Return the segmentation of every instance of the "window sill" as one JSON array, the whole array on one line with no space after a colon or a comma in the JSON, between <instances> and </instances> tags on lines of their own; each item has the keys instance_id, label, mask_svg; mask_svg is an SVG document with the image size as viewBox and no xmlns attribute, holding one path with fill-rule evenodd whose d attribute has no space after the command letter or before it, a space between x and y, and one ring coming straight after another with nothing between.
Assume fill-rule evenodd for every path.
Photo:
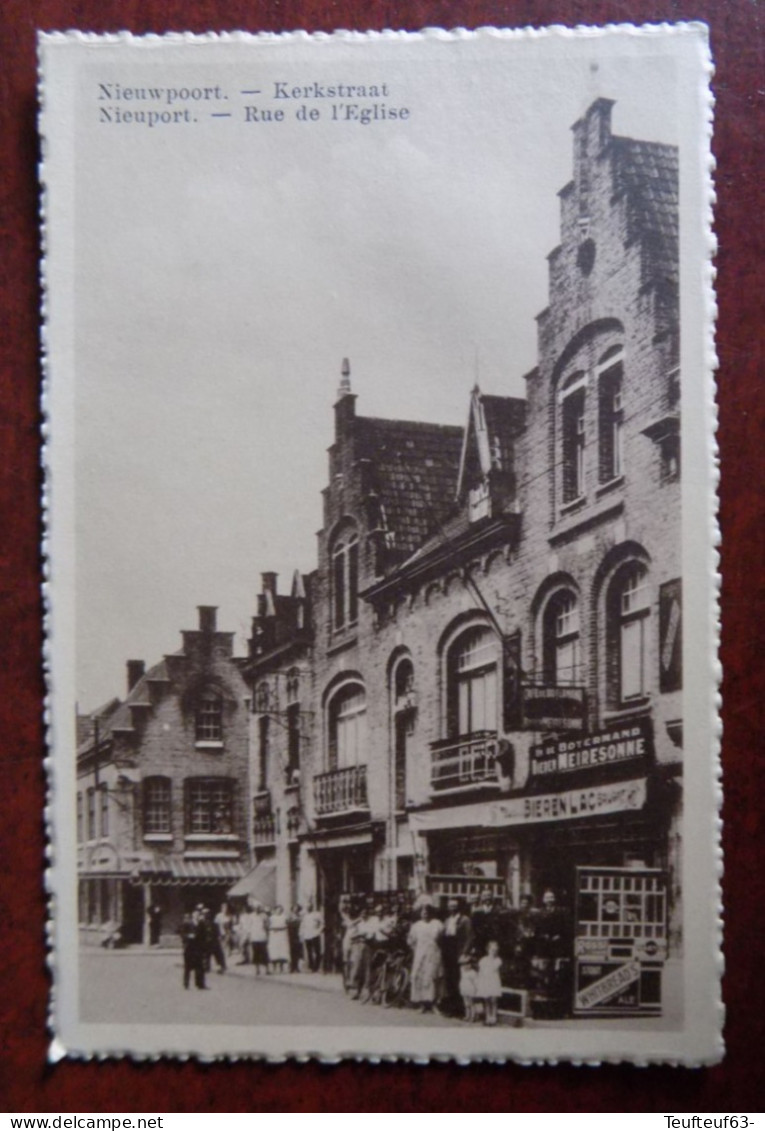
<instances>
[{"instance_id":1,"label":"window sill","mask_svg":"<svg viewBox=\"0 0 765 1131\"><path fill-rule=\"evenodd\" d=\"M196 749L209 750L222 750L224 746L223 740L199 740L194 743Z\"/></svg>"},{"instance_id":2,"label":"window sill","mask_svg":"<svg viewBox=\"0 0 765 1131\"><path fill-rule=\"evenodd\" d=\"M146 833L143 838L145 842L152 843L172 843L174 838L172 833Z\"/></svg>"},{"instance_id":3,"label":"window sill","mask_svg":"<svg viewBox=\"0 0 765 1131\"><path fill-rule=\"evenodd\" d=\"M223 833L196 833L192 834L186 833L183 840L188 843L207 843L211 842L222 843L239 843L239 838L237 834Z\"/></svg>"},{"instance_id":4,"label":"window sill","mask_svg":"<svg viewBox=\"0 0 765 1131\"><path fill-rule=\"evenodd\" d=\"M650 711L650 696L644 696L620 707L612 708L605 710L603 714L603 724L606 726L624 722L635 716L644 716Z\"/></svg>"},{"instance_id":5,"label":"window sill","mask_svg":"<svg viewBox=\"0 0 765 1131\"><path fill-rule=\"evenodd\" d=\"M574 513L583 507L587 501L586 495L579 495L579 496L562 504L560 508L561 517L567 515Z\"/></svg>"},{"instance_id":6,"label":"window sill","mask_svg":"<svg viewBox=\"0 0 765 1131\"><path fill-rule=\"evenodd\" d=\"M599 501L597 505L589 506L585 511L564 515L562 512L555 527L549 535L549 541L551 545L567 540L602 522L617 518L624 510L624 499L618 496L611 496Z\"/></svg>"},{"instance_id":7,"label":"window sill","mask_svg":"<svg viewBox=\"0 0 765 1131\"><path fill-rule=\"evenodd\" d=\"M351 647L357 643L357 630L355 625L353 629L346 632L333 632L327 648L327 655L331 656L341 652Z\"/></svg>"},{"instance_id":8,"label":"window sill","mask_svg":"<svg viewBox=\"0 0 765 1131\"><path fill-rule=\"evenodd\" d=\"M624 475L621 474L599 486L596 491L596 498L600 498L605 495L623 486L624 484Z\"/></svg>"}]
</instances>

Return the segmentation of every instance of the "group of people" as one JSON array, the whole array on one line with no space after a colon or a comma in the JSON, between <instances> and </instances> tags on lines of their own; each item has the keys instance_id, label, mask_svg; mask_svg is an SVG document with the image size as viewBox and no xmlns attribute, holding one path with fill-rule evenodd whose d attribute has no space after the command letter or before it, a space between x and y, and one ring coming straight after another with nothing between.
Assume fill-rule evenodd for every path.
<instances>
[{"instance_id":1,"label":"group of people","mask_svg":"<svg viewBox=\"0 0 765 1131\"><path fill-rule=\"evenodd\" d=\"M256 975L319 970L322 952L323 916L310 900L305 908L297 905L288 913L280 904L269 910L258 902L248 899L244 908L238 913L225 903L214 917L203 903L184 916L180 929L184 958L184 987L188 988L192 978L197 988L206 989L205 976L216 962L219 973L225 973L228 959L238 953L238 965L254 965Z\"/></svg>"},{"instance_id":2,"label":"group of people","mask_svg":"<svg viewBox=\"0 0 765 1131\"><path fill-rule=\"evenodd\" d=\"M498 904L489 888L469 904L451 897L439 912L431 897L422 896L406 909L373 897L354 903L344 896L339 908L343 932L342 953L346 988L352 998L369 999L374 974L388 953L407 950L410 983L409 1000L414 1006L471 1022L481 1019L487 1025L495 1025L503 987L525 989L541 1001L552 1002L551 1009L565 1009L566 976L570 968L570 943L568 919L551 890L545 891L538 909L528 895L521 897L518 909Z\"/></svg>"}]
</instances>

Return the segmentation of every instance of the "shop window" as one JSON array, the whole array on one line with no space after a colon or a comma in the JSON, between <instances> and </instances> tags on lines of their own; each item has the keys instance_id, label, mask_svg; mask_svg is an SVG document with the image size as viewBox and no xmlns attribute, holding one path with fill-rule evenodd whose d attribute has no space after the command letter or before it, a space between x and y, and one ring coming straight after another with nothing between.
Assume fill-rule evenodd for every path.
<instances>
[{"instance_id":1,"label":"shop window","mask_svg":"<svg viewBox=\"0 0 765 1131\"><path fill-rule=\"evenodd\" d=\"M604 357L599 366L598 388L599 408L599 479L602 484L607 483L621 476L624 470L623 455L623 364L621 347L613 347Z\"/></svg>"},{"instance_id":2,"label":"shop window","mask_svg":"<svg viewBox=\"0 0 765 1131\"><path fill-rule=\"evenodd\" d=\"M613 705L625 707L644 699L648 692L648 638L650 627L650 600L647 569L641 562L630 562L617 573L610 586L608 605L609 630L608 634L609 660L610 698Z\"/></svg>"},{"instance_id":3,"label":"shop window","mask_svg":"<svg viewBox=\"0 0 765 1131\"><path fill-rule=\"evenodd\" d=\"M447 660L448 700L448 723L449 737L455 738L488 731L496 732L498 728L498 672L499 642L493 630L483 626L477 626L469 629L460 635L450 648Z\"/></svg>"},{"instance_id":4,"label":"shop window","mask_svg":"<svg viewBox=\"0 0 765 1131\"><path fill-rule=\"evenodd\" d=\"M205 834L215 835L230 834L233 829L233 783L231 779L223 778L199 778L186 780L186 835Z\"/></svg>"},{"instance_id":5,"label":"shop window","mask_svg":"<svg viewBox=\"0 0 765 1131\"><path fill-rule=\"evenodd\" d=\"M337 630L353 626L358 621L358 591L359 553L358 536L354 527L346 527L338 534L333 543L331 552L332 574L332 593L333 627Z\"/></svg>"},{"instance_id":6,"label":"shop window","mask_svg":"<svg viewBox=\"0 0 765 1131\"><path fill-rule=\"evenodd\" d=\"M99 909L98 904L98 881L94 879L87 880L88 887L87 902L87 920L88 924L96 924L98 920Z\"/></svg>"},{"instance_id":7,"label":"shop window","mask_svg":"<svg viewBox=\"0 0 765 1131\"><path fill-rule=\"evenodd\" d=\"M195 736L197 742L221 742L223 737L222 713L222 698L215 690L206 690L202 695L198 704L196 714Z\"/></svg>"},{"instance_id":8,"label":"shop window","mask_svg":"<svg viewBox=\"0 0 765 1131\"><path fill-rule=\"evenodd\" d=\"M564 390L561 408L563 487L563 503L570 503L582 497L585 492L585 419L586 397L584 385L580 383L577 387Z\"/></svg>"},{"instance_id":9,"label":"shop window","mask_svg":"<svg viewBox=\"0 0 765 1131\"><path fill-rule=\"evenodd\" d=\"M82 791L77 793L76 804L76 817L77 843L82 843L84 839L84 804Z\"/></svg>"},{"instance_id":10,"label":"shop window","mask_svg":"<svg viewBox=\"0 0 765 1131\"><path fill-rule=\"evenodd\" d=\"M544 610L543 632L544 680L546 684L557 686L579 686L582 680L580 626L580 609L577 597L571 590L562 590L554 595L548 602Z\"/></svg>"},{"instance_id":11,"label":"shop window","mask_svg":"<svg viewBox=\"0 0 765 1131\"><path fill-rule=\"evenodd\" d=\"M109 794L106 785L101 785L99 790L100 804L100 835L103 837L109 837L109 819L110 815Z\"/></svg>"},{"instance_id":12,"label":"shop window","mask_svg":"<svg viewBox=\"0 0 765 1131\"><path fill-rule=\"evenodd\" d=\"M87 789L87 840L95 840L97 835L96 824L96 792L94 786Z\"/></svg>"},{"instance_id":13,"label":"shop window","mask_svg":"<svg viewBox=\"0 0 765 1131\"><path fill-rule=\"evenodd\" d=\"M353 682L342 685L328 703L328 769L333 770L366 764L366 696L364 688L360 683Z\"/></svg>"},{"instance_id":14,"label":"shop window","mask_svg":"<svg viewBox=\"0 0 765 1131\"><path fill-rule=\"evenodd\" d=\"M88 921L88 885L89 881L81 878L78 883L78 923L81 925L86 925Z\"/></svg>"},{"instance_id":15,"label":"shop window","mask_svg":"<svg viewBox=\"0 0 765 1131\"><path fill-rule=\"evenodd\" d=\"M166 834L171 832L171 780L164 777L151 777L146 779L143 784L144 835L159 834Z\"/></svg>"}]
</instances>

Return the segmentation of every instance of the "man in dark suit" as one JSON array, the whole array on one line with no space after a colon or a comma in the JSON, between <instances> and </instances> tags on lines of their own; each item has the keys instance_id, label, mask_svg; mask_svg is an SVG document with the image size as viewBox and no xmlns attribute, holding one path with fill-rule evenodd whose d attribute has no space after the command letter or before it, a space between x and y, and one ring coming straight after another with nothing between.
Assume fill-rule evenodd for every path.
<instances>
[{"instance_id":1,"label":"man in dark suit","mask_svg":"<svg viewBox=\"0 0 765 1131\"><path fill-rule=\"evenodd\" d=\"M471 920L464 912L457 899L449 899L447 906L447 914L444 924L444 930L440 940L444 967L444 992L441 1002L441 1009L452 1016L461 1016L463 1009L459 986L462 961L466 960L472 945L472 931Z\"/></svg>"},{"instance_id":2,"label":"man in dark suit","mask_svg":"<svg viewBox=\"0 0 765 1131\"><path fill-rule=\"evenodd\" d=\"M207 933L200 910L196 909L189 915L185 916L180 929L183 948L184 965L183 982L184 988L188 989L192 973L196 988L203 990L207 988L205 982L205 966Z\"/></svg>"}]
</instances>

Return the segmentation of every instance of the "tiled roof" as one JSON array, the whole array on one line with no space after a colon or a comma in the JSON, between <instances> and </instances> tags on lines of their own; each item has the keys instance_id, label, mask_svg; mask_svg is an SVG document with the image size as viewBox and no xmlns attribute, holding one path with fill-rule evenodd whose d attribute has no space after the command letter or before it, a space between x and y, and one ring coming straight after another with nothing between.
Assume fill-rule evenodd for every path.
<instances>
[{"instance_id":1,"label":"tiled roof","mask_svg":"<svg viewBox=\"0 0 765 1131\"><path fill-rule=\"evenodd\" d=\"M95 711L87 717L89 726L82 729L85 736L78 742L78 754L87 752L93 744L94 732L93 722L97 716L100 723L100 742L107 741L114 730L132 730L132 714L130 710L130 704L146 703L150 702L150 693L147 684L148 680L164 680L168 679L165 661L160 661L138 680L124 701L115 698L103 707ZM78 739L80 739L80 727L78 723Z\"/></svg>"},{"instance_id":2,"label":"tiled roof","mask_svg":"<svg viewBox=\"0 0 765 1131\"><path fill-rule=\"evenodd\" d=\"M678 236L679 232L678 189L679 168L677 147L620 137L613 137L616 158L614 167L618 190L627 191L632 207L632 221L635 231L643 236L650 254L650 267L668 280L676 281L678 274Z\"/></svg>"},{"instance_id":3,"label":"tiled roof","mask_svg":"<svg viewBox=\"0 0 765 1131\"><path fill-rule=\"evenodd\" d=\"M361 417L357 421L358 453L370 461L370 488L377 496L380 524L391 536L390 548L398 557L410 555L453 509L463 434L462 427Z\"/></svg>"}]
</instances>

